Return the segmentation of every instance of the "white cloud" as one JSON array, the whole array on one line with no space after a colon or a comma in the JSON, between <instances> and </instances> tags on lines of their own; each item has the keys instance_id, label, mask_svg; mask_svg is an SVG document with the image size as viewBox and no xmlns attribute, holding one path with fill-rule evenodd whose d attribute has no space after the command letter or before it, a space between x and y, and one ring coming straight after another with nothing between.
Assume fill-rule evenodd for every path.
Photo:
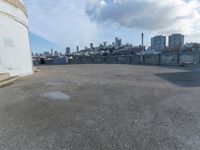
<instances>
[{"instance_id":1,"label":"white cloud","mask_svg":"<svg viewBox=\"0 0 200 150\"><path fill-rule=\"evenodd\" d=\"M158 33L167 34L173 32L182 32L188 35L188 39L193 40L198 40L200 37L200 4L199 0L24 0L25 3L28 9L30 21L30 28L32 32L45 38L62 46L68 46L75 48L77 44L82 47L92 42L96 44L105 40L112 42L115 36L119 36L127 41L132 41L136 44L140 43L140 32L146 32L147 36Z\"/></svg>"},{"instance_id":2,"label":"white cloud","mask_svg":"<svg viewBox=\"0 0 200 150\"><path fill-rule=\"evenodd\" d=\"M70 46L74 48L77 44L82 46L91 41L95 38L97 29L95 23L92 23L86 14L85 11L86 0L55 0L57 1L51 0L24 0L28 9L30 21L30 26L31 32L33 32L53 42L54 42L63 46Z\"/></svg>"},{"instance_id":3,"label":"white cloud","mask_svg":"<svg viewBox=\"0 0 200 150\"><path fill-rule=\"evenodd\" d=\"M188 1L182 0L104 0L104 5L101 6L102 0L98 1L99 0L93 0L92 2L88 2L86 9L86 11L91 20L95 21L99 23L111 22L116 24L116 23L125 28L140 29L148 30L157 33L163 33L168 34L174 32L181 32L188 35L196 34L200 29L200 14L199 10L200 6L200 2L197 0L186 0Z\"/></svg>"}]
</instances>

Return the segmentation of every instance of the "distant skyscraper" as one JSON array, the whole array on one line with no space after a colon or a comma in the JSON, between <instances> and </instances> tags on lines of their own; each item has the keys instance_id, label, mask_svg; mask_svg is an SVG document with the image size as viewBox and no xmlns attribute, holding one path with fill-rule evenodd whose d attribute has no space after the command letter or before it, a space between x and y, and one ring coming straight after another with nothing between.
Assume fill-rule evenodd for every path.
<instances>
[{"instance_id":1,"label":"distant skyscraper","mask_svg":"<svg viewBox=\"0 0 200 150\"><path fill-rule=\"evenodd\" d=\"M58 56L59 55L57 50L56 52L55 50L54 55L54 56Z\"/></svg>"},{"instance_id":2,"label":"distant skyscraper","mask_svg":"<svg viewBox=\"0 0 200 150\"><path fill-rule=\"evenodd\" d=\"M106 46L107 48L107 42L103 42L104 49Z\"/></svg>"},{"instance_id":3,"label":"distant skyscraper","mask_svg":"<svg viewBox=\"0 0 200 150\"><path fill-rule=\"evenodd\" d=\"M143 48L144 44L144 33L142 33L141 36L142 40L141 38L142 42L141 44Z\"/></svg>"},{"instance_id":4,"label":"distant skyscraper","mask_svg":"<svg viewBox=\"0 0 200 150\"><path fill-rule=\"evenodd\" d=\"M171 34L173 35L169 36L169 48L173 50L179 50L184 47L184 35L180 34Z\"/></svg>"},{"instance_id":5,"label":"distant skyscraper","mask_svg":"<svg viewBox=\"0 0 200 150\"><path fill-rule=\"evenodd\" d=\"M117 47L118 43L118 38L116 36L115 40L115 44Z\"/></svg>"},{"instance_id":6,"label":"distant skyscraper","mask_svg":"<svg viewBox=\"0 0 200 150\"><path fill-rule=\"evenodd\" d=\"M122 39L118 39L118 47L122 47Z\"/></svg>"},{"instance_id":7,"label":"distant skyscraper","mask_svg":"<svg viewBox=\"0 0 200 150\"><path fill-rule=\"evenodd\" d=\"M152 38L151 39L151 48L157 52L159 52L163 51L166 47L166 37L161 35L159 36L155 36Z\"/></svg>"},{"instance_id":8,"label":"distant skyscraper","mask_svg":"<svg viewBox=\"0 0 200 150\"><path fill-rule=\"evenodd\" d=\"M51 56L53 56L54 55L53 50L51 47Z\"/></svg>"},{"instance_id":9,"label":"distant skyscraper","mask_svg":"<svg viewBox=\"0 0 200 150\"><path fill-rule=\"evenodd\" d=\"M115 45L117 49L121 47L122 47L122 39L118 39L116 36L115 41Z\"/></svg>"},{"instance_id":10,"label":"distant skyscraper","mask_svg":"<svg viewBox=\"0 0 200 150\"><path fill-rule=\"evenodd\" d=\"M71 51L69 46L68 48L67 46L65 54L66 56L69 55L70 55Z\"/></svg>"},{"instance_id":11,"label":"distant skyscraper","mask_svg":"<svg viewBox=\"0 0 200 150\"><path fill-rule=\"evenodd\" d=\"M79 52L79 46L77 46L77 52Z\"/></svg>"},{"instance_id":12,"label":"distant skyscraper","mask_svg":"<svg viewBox=\"0 0 200 150\"><path fill-rule=\"evenodd\" d=\"M93 43L90 43L90 50L93 50L94 48Z\"/></svg>"},{"instance_id":13,"label":"distant skyscraper","mask_svg":"<svg viewBox=\"0 0 200 150\"><path fill-rule=\"evenodd\" d=\"M44 56L46 56L46 57L50 55L49 52L44 52Z\"/></svg>"}]
</instances>

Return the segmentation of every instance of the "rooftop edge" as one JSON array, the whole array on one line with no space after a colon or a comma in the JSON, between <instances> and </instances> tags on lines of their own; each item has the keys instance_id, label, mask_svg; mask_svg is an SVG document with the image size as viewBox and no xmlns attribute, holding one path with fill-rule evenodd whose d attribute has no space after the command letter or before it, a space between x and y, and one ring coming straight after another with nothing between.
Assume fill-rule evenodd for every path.
<instances>
[{"instance_id":1,"label":"rooftop edge","mask_svg":"<svg viewBox=\"0 0 200 150\"><path fill-rule=\"evenodd\" d=\"M28 16L27 10L25 6L21 1L17 0L2 0L9 3L10 3L21 10L26 16L27 18Z\"/></svg>"}]
</instances>

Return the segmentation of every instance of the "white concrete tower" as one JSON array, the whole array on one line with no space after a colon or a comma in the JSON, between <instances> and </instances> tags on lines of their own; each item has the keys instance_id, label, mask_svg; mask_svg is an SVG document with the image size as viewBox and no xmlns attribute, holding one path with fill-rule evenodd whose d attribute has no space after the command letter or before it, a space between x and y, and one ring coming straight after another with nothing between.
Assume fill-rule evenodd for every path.
<instances>
[{"instance_id":1,"label":"white concrete tower","mask_svg":"<svg viewBox=\"0 0 200 150\"><path fill-rule=\"evenodd\" d=\"M12 76L14 76L18 75L23 76L31 74L33 69L32 60L32 55L30 45L29 37L28 20L27 13L26 9L22 0L0 0L0 73L8 73Z\"/></svg>"}]
</instances>

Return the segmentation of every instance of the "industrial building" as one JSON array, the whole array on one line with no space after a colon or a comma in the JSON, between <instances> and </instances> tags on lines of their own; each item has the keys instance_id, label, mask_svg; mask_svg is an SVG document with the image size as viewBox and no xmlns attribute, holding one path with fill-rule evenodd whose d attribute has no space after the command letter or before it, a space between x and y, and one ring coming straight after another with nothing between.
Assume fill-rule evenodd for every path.
<instances>
[{"instance_id":1,"label":"industrial building","mask_svg":"<svg viewBox=\"0 0 200 150\"><path fill-rule=\"evenodd\" d=\"M31 47L30 49L29 33L27 11L22 0L0 0L0 73L9 73L11 77L12 76L17 76L15 75L24 76L32 73L33 67L32 69Z\"/></svg>"}]
</instances>

